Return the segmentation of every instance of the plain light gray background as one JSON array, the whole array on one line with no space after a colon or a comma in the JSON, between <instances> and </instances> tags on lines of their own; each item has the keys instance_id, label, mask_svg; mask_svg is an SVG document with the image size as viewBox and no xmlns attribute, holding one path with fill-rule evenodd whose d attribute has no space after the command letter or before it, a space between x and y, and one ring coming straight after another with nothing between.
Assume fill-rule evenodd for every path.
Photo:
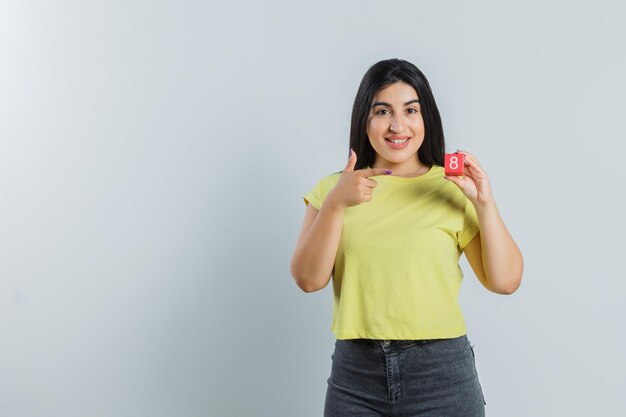
<instances>
[{"instance_id":1,"label":"plain light gray background","mask_svg":"<svg viewBox=\"0 0 626 417\"><path fill-rule=\"evenodd\" d=\"M148 2L2 1L0 9L0 415L8 417L139 416L321 416L334 341L331 331L332 285L310 295L299 290L288 267L306 209L302 197L320 177L343 168L347 158L350 111L359 81L369 66L382 59L403 58L416 64L429 78L442 115L448 150L464 149L475 154L489 176L502 217L526 258L522 287L511 296L493 294L482 287L462 257L465 276L460 296L490 417L625 415L626 367L623 184L625 144L624 124L626 7L618 2L356 1L299 4L271 1L233 4L171 1Z\"/></svg>"}]
</instances>

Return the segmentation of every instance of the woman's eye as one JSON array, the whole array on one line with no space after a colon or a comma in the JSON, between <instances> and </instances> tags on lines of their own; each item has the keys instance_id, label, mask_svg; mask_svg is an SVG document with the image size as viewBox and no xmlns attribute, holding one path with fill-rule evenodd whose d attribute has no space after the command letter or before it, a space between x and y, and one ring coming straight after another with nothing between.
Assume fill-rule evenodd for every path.
<instances>
[{"instance_id":1,"label":"woman's eye","mask_svg":"<svg viewBox=\"0 0 626 417\"><path fill-rule=\"evenodd\" d=\"M418 110L414 108L410 108L407 110L410 114L414 114L418 113ZM381 115L385 114L381 112L388 112L388 110L386 109L381 109L374 114Z\"/></svg>"}]
</instances>

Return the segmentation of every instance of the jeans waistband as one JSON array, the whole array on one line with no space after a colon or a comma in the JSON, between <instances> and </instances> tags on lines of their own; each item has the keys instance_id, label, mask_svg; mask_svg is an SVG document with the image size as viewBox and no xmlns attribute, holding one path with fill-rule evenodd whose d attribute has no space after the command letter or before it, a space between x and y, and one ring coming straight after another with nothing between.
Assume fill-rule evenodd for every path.
<instances>
[{"instance_id":1,"label":"jeans waistband","mask_svg":"<svg viewBox=\"0 0 626 417\"><path fill-rule=\"evenodd\" d=\"M383 339L363 339L366 343L378 346L397 346L416 345L420 344L423 345L436 339L405 340Z\"/></svg>"},{"instance_id":2,"label":"jeans waistband","mask_svg":"<svg viewBox=\"0 0 626 417\"><path fill-rule=\"evenodd\" d=\"M467 337L465 334L461 336L456 338L432 339L417 339L413 340L387 339L358 339L360 340L365 342L365 343L377 346L393 347L394 346L404 346L411 345L409 346L418 345L424 345L432 342L448 340L459 339Z\"/></svg>"}]
</instances>

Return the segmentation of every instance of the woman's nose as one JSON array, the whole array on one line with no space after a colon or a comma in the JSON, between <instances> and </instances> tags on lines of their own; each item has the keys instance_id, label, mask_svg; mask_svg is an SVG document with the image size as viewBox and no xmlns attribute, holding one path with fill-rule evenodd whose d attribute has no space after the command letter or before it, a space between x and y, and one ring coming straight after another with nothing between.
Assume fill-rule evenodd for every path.
<instances>
[{"instance_id":1,"label":"woman's nose","mask_svg":"<svg viewBox=\"0 0 626 417\"><path fill-rule=\"evenodd\" d=\"M398 132L403 130L399 119L392 119L390 125L390 130Z\"/></svg>"}]
</instances>

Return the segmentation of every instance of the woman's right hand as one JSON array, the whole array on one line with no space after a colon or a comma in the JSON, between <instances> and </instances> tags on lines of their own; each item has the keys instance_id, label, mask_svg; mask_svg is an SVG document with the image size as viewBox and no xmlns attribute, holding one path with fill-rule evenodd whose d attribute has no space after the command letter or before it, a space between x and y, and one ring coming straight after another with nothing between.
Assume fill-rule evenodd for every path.
<instances>
[{"instance_id":1,"label":"woman's right hand","mask_svg":"<svg viewBox=\"0 0 626 417\"><path fill-rule=\"evenodd\" d=\"M365 202L371 201L373 190L378 184L376 180L369 178L370 176L385 175L391 174L391 171L381 168L370 168L353 171L357 160L356 152L352 151L347 164L339 180L329 193L326 200L330 199L331 203L337 207L344 208L355 206Z\"/></svg>"}]
</instances>

